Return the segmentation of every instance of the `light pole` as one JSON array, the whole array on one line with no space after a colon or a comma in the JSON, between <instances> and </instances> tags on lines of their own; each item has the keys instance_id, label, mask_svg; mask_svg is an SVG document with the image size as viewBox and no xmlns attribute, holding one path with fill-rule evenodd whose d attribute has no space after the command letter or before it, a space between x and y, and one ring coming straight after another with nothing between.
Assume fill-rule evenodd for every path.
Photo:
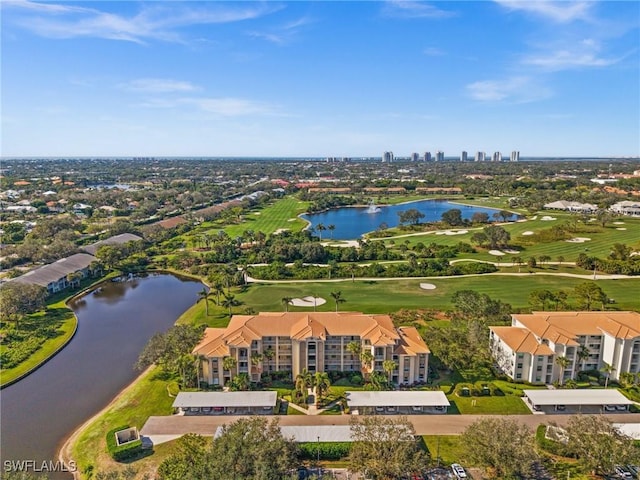
<instances>
[{"instance_id":1,"label":"light pole","mask_svg":"<svg viewBox=\"0 0 640 480\"><path fill-rule=\"evenodd\" d=\"M318 474L318 478L321 478L320 458L320 436L317 436L317 462Z\"/></svg>"}]
</instances>

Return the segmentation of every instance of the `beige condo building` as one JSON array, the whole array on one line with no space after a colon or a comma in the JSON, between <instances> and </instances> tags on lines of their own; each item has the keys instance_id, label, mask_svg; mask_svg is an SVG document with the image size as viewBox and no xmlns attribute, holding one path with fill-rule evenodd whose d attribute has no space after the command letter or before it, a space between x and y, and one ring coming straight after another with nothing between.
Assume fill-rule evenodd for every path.
<instances>
[{"instance_id":1,"label":"beige condo building","mask_svg":"<svg viewBox=\"0 0 640 480\"><path fill-rule=\"evenodd\" d=\"M515 380L549 384L559 379L566 380L574 377L580 370L601 370L606 364L612 367L609 378L617 380L622 372L640 373L640 313L629 311L581 311L579 312L534 312L530 314L512 314L512 326L502 327L498 326L490 327L490 343L494 361L505 374ZM567 361L566 368L557 362L557 357L565 357Z\"/></svg>"},{"instance_id":2,"label":"beige condo building","mask_svg":"<svg viewBox=\"0 0 640 480\"><path fill-rule=\"evenodd\" d=\"M247 373L253 381L258 381L263 372L291 372L292 379L304 370L311 372L350 371L357 372L374 370L383 372L383 362L390 359L396 363L396 368L390 377L394 383L411 383L427 380L429 349L414 327L402 327L396 328L388 315L372 315L355 312L264 312L257 315L234 315L226 328L206 328L203 340L192 350L200 359L199 377L201 381L213 385L223 385L227 380L240 373ZM369 351L375 360L369 365L364 365L359 356L352 353L347 346L353 342L359 344L362 352ZM235 367L229 371L224 370L223 363L226 356L235 359Z\"/></svg>"}]
</instances>

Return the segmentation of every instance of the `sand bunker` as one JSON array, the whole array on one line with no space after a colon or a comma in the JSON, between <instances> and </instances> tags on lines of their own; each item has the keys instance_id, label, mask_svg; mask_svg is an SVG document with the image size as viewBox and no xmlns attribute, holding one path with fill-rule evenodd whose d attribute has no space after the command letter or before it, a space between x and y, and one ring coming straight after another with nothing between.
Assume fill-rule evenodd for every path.
<instances>
[{"instance_id":1,"label":"sand bunker","mask_svg":"<svg viewBox=\"0 0 640 480\"><path fill-rule=\"evenodd\" d=\"M544 216L539 220L544 221L552 221L557 219L554 217L548 216Z\"/></svg>"},{"instance_id":2,"label":"sand bunker","mask_svg":"<svg viewBox=\"0 0 640 480\"><path fill-rule=\"evenodd\" d=\"M276 234L279 234L289 230L290 229L284 228L280 228L278 229L272 233Z\"/></svg>"},{"instance_id":3,"label":"sand bunker","mask_svg":"<svg viewBox=\"0 0 640 480\"><path fill-rule=\"evenodd\" d=\"M631 252L629 256L639 256L640 254L640 252Z\"/></svg>"},{"instance_id":4,"label":"sand bunker","mask_svg":"<svg viewBox=\"0 0 640 480\"><path fill-rule=\"evenodd\" d=\"M307 296L302 298L293 298L290 303L295 306L300 307L311 307L318 306L322 305L326 303L326 299L319 297Z\"/></svg>"},{"instance_id":5,"label":"sand bunker","mask_svg":"<svg viewBox=\"0 0 640 480\"><path fill-rule=\"evenodd\" d=\"M420 283L420 288L424 290L432 290L436 289L436 286L434 284L428 283Z\"/></svg>"},{"instance_id":6,"label":"sand bunker","mask_svg":"<svg viewBox=\"0 0 640 480\"><path fill-rule=\"evenodd\" d=\"M538 218L536 214L535 216L531 217L531 220L538 220L536 219Z\"/></svg>"},{"instance_id":7,"label":"sand bunker","mask_svg":"<svg viewBox=\"0 0 640 480\"><path fill-rule=\"evenodd\" d=\"M261 215L261 212L254 212L253 214L258 216Z\"/></svg>"},{"instance_id":8,"label":"sand bunker","mask_svg":"<svg viewBox=\"0 0 640 480\"><path fill-rule=\"evenodd\" d=\"M590 238L584 237L574 237L574 238L567 240L566 241L566 242L573 243L583 243L591 240Z\"/></svg>"},{"instance_id":9,"label":"sand bunker","mask_svg":"<svg viewBox=\"0 0 640 480\"><path fill-rule=\"evenodd\" d=\"M628 229L624 227L617 227L616 230L624 231Z\"/></svg>"},{"instance_id":10,"label":"sand bunker","mask_svg":"<svg viewBox=\"0 0 640 480\"><path fill-rule=\"evenodd\" d=\"M526 231L522 233L523 236L527 236L534 235L534 232L532 231Z\"/></svg>"},{"instance_id":11,"label":"sand bunker","mask_svg":"<svg viewBox=\"0 0 640 480\"><path fill-rule=\"evenodd\" d=\"M439 231L434 233L437 235L446 235L448 236L453 235L457 235L464 234L468 233L468 230L454 230L456 231L451 230L448 230L444 231Z\"/></svg>"},{"instance_id":12,"label":"sand bunker","mask_svg":"<svg viewBox=\"0 0 640 480\"><path fill-rule=\"evenodd\" d=\"M488 252L490 255L499 256L503 256L506 254L501 251L497 250L491 250Z\"/></svg>"},{"instance_id":13,"label":"sand bunker","mask_svg":"<svg viewBox=\"0 0 640 480\"><path fill-rule=\"evenodd\" d=\"M621 221L617 221L612 223L615 225L623 225L626 223Z\"/></svg>"},{"instance_id":14,"label":"sand bunker","mask_svg":"<svg viewBox=\"0 0 640 480\"><path fill-rule=\"evenodd\" d=\"M513 254L513 255L521 253L517 250L510 249L506 249L502 252L509 254Z\"/></svg>"},{"instance_id":15,"label":"sand bunker","mask_svg":"<svg viewBox=\"0 0 640 480\"><path fill-rule=\"evenodd\" d=\"M287 220L289 222L293 222L297 220L297 218L291 218Z\"/></svg>"}]
</instances>

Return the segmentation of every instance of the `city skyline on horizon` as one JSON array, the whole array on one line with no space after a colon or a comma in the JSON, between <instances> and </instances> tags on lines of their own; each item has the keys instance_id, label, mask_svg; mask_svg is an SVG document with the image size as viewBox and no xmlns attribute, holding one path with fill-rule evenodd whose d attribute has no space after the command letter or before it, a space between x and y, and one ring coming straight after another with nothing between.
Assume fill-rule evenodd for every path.
<instances>
[{"instance_id":1,"label":"city skyline on horizon","mask_svg":"<svg viewBox=\"0 0 640 480\"><path fill-rule=\"evenodd\" d=\"M574 1L570 2L497 0L477 2L426 2L398 0L375 2L83 2L8 0L2 2L2 123L1 152L3 157L252 157L268 158L379 157L385 151L395 151L399 157L442 151L448 159L467 151L472 159L476 151L497 152L523 151L521 158L637 158L640 154L640 4L633 2Z\"/></svg>"}]
</instances>

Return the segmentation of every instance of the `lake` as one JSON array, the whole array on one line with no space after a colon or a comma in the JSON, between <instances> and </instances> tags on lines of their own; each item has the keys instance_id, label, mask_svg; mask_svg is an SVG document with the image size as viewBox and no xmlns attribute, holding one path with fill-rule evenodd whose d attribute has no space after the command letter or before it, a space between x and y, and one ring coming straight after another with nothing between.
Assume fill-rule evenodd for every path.
<instances>
[{"instance_id":1,"label":"lake","mask_svg":"<svg viewBox=\"0 0 640 480\"><path fill-rule=\"evenodd\" d=\"M410 209L416 209L426 215L420 222L431 222L441 220L442 213L453 208L461 210L463 218L470 219L475 212L486 212L492 221L492 215L499 210L489 208L461 205L441 200L423 200L414 202L387 206L379 206L374 213L370 207L345 207L312 214L306 214L301 217L308 220L314 228L321 223L326 227L332 223L336 227L333 233L333 239L341 240L358 239L364 234L378 229L382 223L386 223L388 227L394 227L399 225L399 218L398 213ZM323 239L331 237L331 232L326 231L322 232Z\"/></svg>"},{"instance_id":2,"label":"lake","mask_svg":"<svg viewBox=\"0 0 640 480\"><path fill-rule=\"evenodd\" d=\"M164 274L156 274L123 282L106 282L94 293L89 294L70 304L78 318L78 330L71 342L57 355L40 368L25 378L1 391L1 404L2 434L0 440L0 458L4 467L6 461L33 460L40 462L57 460L56 453L62 442L81 424L105 406L139 374L133 367L138 355L152 335L169 329L181 314L196 302L202 283ZM70 476L57 473L49 478L67 478Z\"/></svg>"}]
</instances>

